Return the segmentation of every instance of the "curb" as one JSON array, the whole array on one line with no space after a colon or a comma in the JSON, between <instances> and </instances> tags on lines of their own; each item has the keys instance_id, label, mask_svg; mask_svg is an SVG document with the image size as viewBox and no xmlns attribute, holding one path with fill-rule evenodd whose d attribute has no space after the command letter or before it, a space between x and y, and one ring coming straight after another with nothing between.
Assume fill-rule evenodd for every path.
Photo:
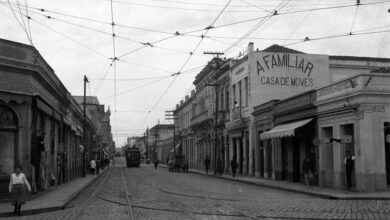
<instances>
[{"instance_id":1,"label":"curb","mask_svg":"<svg viewBox=\"0 0 390 220\"><path fill-rule=\"evenodd\" d=\"M110 167L105 169L99 175L84 186L80 188L74 192L68 197L64 200L63 204L56 206L39 208L35 209L25 210L21 210L21 216L31 215L36 214L64 209L66 205L68 205L71 200L73 199L81 192L102 176L103 176L103 174L107 172L105 171L109 169L112 167ZM2 212L4 213L0 213L0 218L7 217L15 217L15 215L13 213L9 212ZM11 205L8 203L3 203L6 204Z\"/></svg>"},{"instance_id":2,"label":"curb","mask_svg":"<svg viewBox=\"0 0 390 220\"><path fill-rule=\"evenodd\" d=\"M353 196L339 196L331 194L328 194L316 192L311 192L297 189L289 188L281 186L253 182L239 179L235 179L223 176L209 175L199 172L191 170L188 170L189 173L191 173L205 176L217 178L226 180L231 181L238 182L251 185L260 186L277 189L296 193L304 194L320 198L334 200L390 200L390 197L385 197ZM167 167L163 165L159 165L162 166L160 167L167 168Z\"/></svg>"}]
</instances>

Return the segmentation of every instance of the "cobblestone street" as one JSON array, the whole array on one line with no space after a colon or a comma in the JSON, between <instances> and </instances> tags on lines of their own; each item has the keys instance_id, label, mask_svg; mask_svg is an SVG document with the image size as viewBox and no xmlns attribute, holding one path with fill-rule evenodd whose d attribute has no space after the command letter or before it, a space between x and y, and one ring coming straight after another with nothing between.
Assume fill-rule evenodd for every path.
<instances>
[{"instance_id":1,"label":"cobblestone street","mask_svg":"<svg viewBox=\"0 0 390 220\"><path fill-rule=\"evenodd\" d=\"M123 179L126 180L128 194L134 219L390 219L390 201L365 200L333 200L321 199L305 195L268 188L239 183L201 175L188 173L171 173L160 167L156 170L151 166L143 165L139 168L125 168L124 158L117 158L115 167L104 174L92 185L87 188L68 205L64 210L19 217L14 219L128 219L127 204Z\"/></svg>"}]
</instances>

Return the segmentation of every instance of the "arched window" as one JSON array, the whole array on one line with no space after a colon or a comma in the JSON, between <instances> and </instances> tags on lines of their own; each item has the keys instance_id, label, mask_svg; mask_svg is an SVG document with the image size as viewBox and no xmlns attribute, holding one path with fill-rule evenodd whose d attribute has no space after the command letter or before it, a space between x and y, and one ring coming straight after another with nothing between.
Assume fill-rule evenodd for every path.
<instances>
[{"instance_id":1,"label":"arched window","mask_svg":"<svg viewBox=\"0 0 390 220\"><path fill-rule=\"evenodd\" d=\"M0 176L7 176L13 172L14 167L15 163L15 159L16 153L15 154L16 144L17 130L18 126L17 119L16 115L12 109L4 105L0 105Z\"/></svg>"}]
</instances>

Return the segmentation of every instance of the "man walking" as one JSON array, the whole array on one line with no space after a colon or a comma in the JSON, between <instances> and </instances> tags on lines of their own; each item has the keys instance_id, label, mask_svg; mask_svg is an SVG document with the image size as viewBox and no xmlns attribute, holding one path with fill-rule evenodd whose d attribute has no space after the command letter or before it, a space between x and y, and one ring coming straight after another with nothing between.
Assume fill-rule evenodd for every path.
<instances>
[{"instance_id":1,"label":"man walking","mask_svg":"<svg viewBox=\"0 0 390 220\"><path fill-rule=\"evenodd\" d=\"M156 170L158 166L158 159L155 159L154 162L154 166Z\"/></svg>"},{"instance_id":2,"label":"man walking","mask_svg":"<svg viewBox=\"0 0 390 220\"><path fill-rule=\"evenodd\" d=\"M306 156L303 162L303 165L302 165L304 177L305 183L309 187L313 178L313 165L311 159L310 161L309 155L306 155Z\"/></svg>"},{"instance_id":3,"label":"man walking","mask_svg":"<svg viewBox=\"0 0 390 220\"><path fill-rule=\"evenodd\" d=\"M346 173L346 178L347 182L346 187L350 190L352 186L351 175L352 175L353 167L355 158L356 157L351 155L350 151L347 150L345 153L346 156L344 161L345 165Z\"/></svg>"},{"instance_id":4,"label":"man walking","mask_svg":"<svg viewBox=\"0 0 390 220\"><path fill-rule=\"evenodd\" d=\"M236 159L234 157L230 162L231 170L232 168L232 174L234 178L236 174L237 165L238 167Z\"/></svg>"},{"instance_id":5,"label":"man walking","mask_svg":"<svg viewBox=\"0 0 390 220\"><path fill-rule=\"evenodd\" d=\"M204 163L206 174L208 174L209 167L210 163L210 160L208 156L206 154L206 158L204 159Z\"/></svg>"}]
</instances>

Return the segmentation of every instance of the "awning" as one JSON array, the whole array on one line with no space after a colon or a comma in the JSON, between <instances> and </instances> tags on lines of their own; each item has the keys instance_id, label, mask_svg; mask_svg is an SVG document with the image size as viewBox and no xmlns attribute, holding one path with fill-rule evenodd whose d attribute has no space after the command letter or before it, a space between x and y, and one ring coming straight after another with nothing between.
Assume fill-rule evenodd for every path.
<instances>
[{"instance_id":1,"label":"awning","mask_svg":"<svg viewBox=\"0 0 390 220\"><path fill-rule=\"evenodd\" d=\"M180 143L178 144L177 144L175 148L170 151L173 152L178 149L181 145L181 143Z\"/></svg>"},{"instance_id":2,"label":"awning","mask_svg":"<svg viewBox=\"0 0 390 220\"><path fill-rule=\"evenodd\" d=\"M295 129L303 126L313 120L311 119L307 119L305 120L300 121L284 124L282 124L275 127L269 131L266 132L261 134L260 139L269 139L281 137L294 136L295 134Z\"/></svg>"}]
</instances>

